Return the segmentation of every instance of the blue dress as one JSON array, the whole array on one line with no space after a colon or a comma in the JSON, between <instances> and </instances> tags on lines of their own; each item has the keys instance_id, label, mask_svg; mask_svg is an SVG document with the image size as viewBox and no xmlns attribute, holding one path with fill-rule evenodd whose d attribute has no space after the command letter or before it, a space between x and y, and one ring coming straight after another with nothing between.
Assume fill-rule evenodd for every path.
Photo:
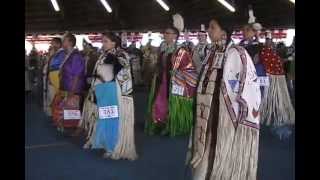
<instances>
[{"instance_id":1,"label":"blue dress","mask_svg":"<svg viewBox=\"0 0 320 180\"><path fill-rule=\"evenodd\" d=\"M119 128L119 116L118 117L112 116L107 117L100 114L103 108L107 109L111 107L116 107L117 109L117 114L119 115L119 108L118 103L116 83L115 81L111 81L111 82L102 83L95 86L95 92L97 100L97 105L99 109L99 118L96 124L96 135L92 148L97 149L95 148L101 149L101 148L105 149L109 153L113 152L114 149L117 144L118 140Z\"/></svg>"}]
</instances>

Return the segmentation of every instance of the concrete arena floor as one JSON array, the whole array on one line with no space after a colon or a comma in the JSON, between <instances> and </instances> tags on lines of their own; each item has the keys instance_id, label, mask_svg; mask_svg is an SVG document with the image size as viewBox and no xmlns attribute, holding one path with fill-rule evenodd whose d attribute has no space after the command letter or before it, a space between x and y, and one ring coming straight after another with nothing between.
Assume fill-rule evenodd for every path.
<instances>
[{"instance_id":1,"label":"concrete arena floor","mask_svg":"<svg viewBox=\"0 0 320 180\"><path fill-rule=\"evenodd\" d=\"M186 154L188 139L185 137L174 138L154 136L152 137L146 136L143 132L143 126L147 100L147 92L142 88L137 88L135 94L136 122L136 143L139 159L133 162L121 160L117 161L102 159L102 153L98 151L82 150L82 142L74 139L60 136L51 125L50 120L42 111L39 105L39 98L35 95L36 93L26 96L25 121L25 174L26 180L191 180L189 170L185 171L184 162ZM268 128L263 127L261 131L260 141L259 160L258 180L294 180L294 161L295 152L294 149L294 134L289 140L283 141L279 140L271 134Z\"/></svg>"}]
</instances>

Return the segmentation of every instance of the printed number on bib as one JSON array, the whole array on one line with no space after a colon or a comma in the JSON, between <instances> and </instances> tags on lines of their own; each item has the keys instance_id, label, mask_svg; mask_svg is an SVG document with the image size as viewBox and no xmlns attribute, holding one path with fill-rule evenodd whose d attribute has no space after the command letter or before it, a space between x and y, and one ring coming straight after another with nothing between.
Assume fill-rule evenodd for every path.
<instances>
[{"instance_id":1,"label":"printed number on bib","mask_svg":"<svg viewBox=\"0 0 320 180\"><path fill-rule=\"evenodd\" d=\"M81 114L80 110L64 110L64 120L72 120L79 119L81 118Z\"/></svg>"},{"instance_id":2,"label":"printed number on bib","mask_svg":"<svg viewBox=\"0 0 320 180\"><path fill-rule=\"evenodd\" d=\"M99 107L99 119L103 119L118 118L119 116L118 110L118 106L115 105L113 106Z\"/></svg>"},{"instance_id":3,"label":"printed number on bib","mask_svg":"<svg viewBox=\"0 0 320 180\"><path fill-rule=\"evenodd\" d=\"M263 77L258 77L258 81L260 85L261 86L269 86L269 77L265 76L261 76Z\"/></svg>"},{"instance_id":4,"label":"printed number on bib","mask_svg":"<svg viewBox=\"0 0 320 180\"><path fill-rule=\"evenodd\" d=\"M182 86L177 85L173 84L172 89L172 94L183 96L184 91L184 87Z\"/></svg>"}]
</instances>

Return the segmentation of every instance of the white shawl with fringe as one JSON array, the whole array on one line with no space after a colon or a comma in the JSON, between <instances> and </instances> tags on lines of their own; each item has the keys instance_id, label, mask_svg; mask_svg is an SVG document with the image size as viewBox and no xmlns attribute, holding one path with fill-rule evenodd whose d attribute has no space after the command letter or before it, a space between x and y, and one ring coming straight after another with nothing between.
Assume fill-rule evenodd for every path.
<instances>
[{"instance_id":1,"label":"white shawl with fringe","mask_svg":"<svg viewBox=\"0 0 320 180\"><path fill-rule=\"evenodd\" d=\"M255 69L252 61L245 49L233 45L229 45L225 53L225 57L223 67L223 78L221 84L221 88L219 100L219 113L217 131L216 143L214 147L209 146L213 137L208 128L209 133L203 135L206 136L205 149L200 160L195 164L193 164L193 180L202 180L206 179L215 180L256 180L258 161L259 131L259 117L260 119L259 109L261 101L261 96L259 86ZM214 152L214 156L210 158L211 152Z\"/></svg>"}]
</instances>

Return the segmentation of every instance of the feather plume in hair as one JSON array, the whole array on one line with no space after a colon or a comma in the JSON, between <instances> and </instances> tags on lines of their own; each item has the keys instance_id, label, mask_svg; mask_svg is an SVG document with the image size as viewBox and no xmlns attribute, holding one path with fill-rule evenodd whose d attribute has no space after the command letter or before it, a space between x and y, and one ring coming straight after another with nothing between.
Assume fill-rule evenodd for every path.
<instances>
[{"instance_id":1,"label":"feather plume in hair","mask_svg":"<svg viewBox=\"0 0 320 180\"><path fill-rule=\"evenodd\" d=\"M256 23L252 24L253 29L257 31L261 31L262 27L263 26L259 23Z\"/></svg>"},{"instance_id":2,"label":"feather plume in hair","mask_svg":"<svg viewBox=\"0 0 320 180\"><path fill-rule=\"evenodd\" d=\"M173 26L179 30L181 32L183 31L184 27L184 21L183 17L179 14L174 14L173 17Z\"/></svg>"},{"instance_id":3,"label":"feather plume in hair","mask_svg":"<svg viewBox=\"0 0 320 180\"><path fill-rule=\"evenodd\" d=\"M205 30L205 26L206 25L202 24L201 25L200 31L205 31L206 29Z\"/></svg>"},{"instance_id":4,"label":"feather plume in hair","mask_svg":"<svg viewBox=\"0 0 320 180\"><path fill-rule=\"evenodd\" d=\"M250 6L249 9L249 18L248 23L252 25L252 28L257 31L260 31L262 29L262 25L261 24L256 22L256 16L255 18L253 10Z\"/></svg>"},{"instance_id":5,"label":"feather plume in hair","mask_svg":"<svg viewBox=\"0 0 320 180\"><path fill-rule=\"evenodd\" d=\"M248 23L251 24L255 23L256 17L255 17L252 9L249 9L249 18Z\"/></svg>"}]
</instances>

